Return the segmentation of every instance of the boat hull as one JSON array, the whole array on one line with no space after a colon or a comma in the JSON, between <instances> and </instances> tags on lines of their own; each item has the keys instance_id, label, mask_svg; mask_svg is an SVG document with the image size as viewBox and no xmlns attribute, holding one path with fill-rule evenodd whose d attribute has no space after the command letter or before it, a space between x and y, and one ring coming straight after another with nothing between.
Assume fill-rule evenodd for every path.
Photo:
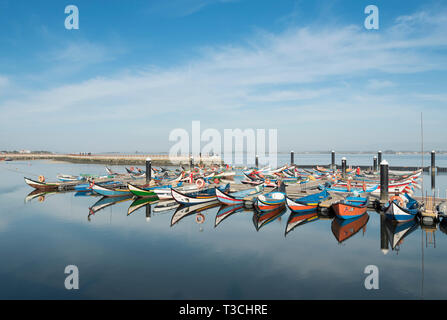
<instances>
[{"instance_id":1,"label":"boat hull","mask_svg":"<svg viewBox=\"0 0 447 320\"><path fill-rule=\"evenodd\" d=\"M363 203L359 205L355 205L348 203L343 202L339 202L332 205L334 211L337 217L341 218L342 219L354 219L359 217L363 215L367 210L367 202Z\"/></svg>"},{"instance_id":2,"label":"boat hull","mask_svg":"<svg viewBox=\"0 0 447 320\"><path fill-rule=\"evenodd\" d=\"M417 213L415 212L411 212L401 207L393 201L389 203L389 205L385 211L385 214L387 218L400 222L404 222L409 221L415 218Z\"/></svg>"},{"instance_id":3,"label":"boat hull","mask_svg":"<svg viewBox=\"0 0 447 320\"><path fill-rule=\"evenodd\" d=\"M58 189L59 185L59 183L48 183L36 181L25 177L24 179L27 184L32 187L36 189L43 190L53 190Z\"/></svg>"}]
</instances>

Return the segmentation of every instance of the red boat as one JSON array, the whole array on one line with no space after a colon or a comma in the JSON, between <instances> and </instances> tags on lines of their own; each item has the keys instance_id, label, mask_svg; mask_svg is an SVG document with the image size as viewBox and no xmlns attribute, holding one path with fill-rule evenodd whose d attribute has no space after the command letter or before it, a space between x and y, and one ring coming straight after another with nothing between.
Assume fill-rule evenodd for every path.
<instances>
[{"instance_id":1,"label":"red boat","mask_svg":"<svg viewBox=\"0 0 447 320\"><path fill-rule=\"evenodd\" d=\"M332 204L332 206L337 217L344 219L351 219L359 217L365 213L367 209L368 202L368 198L360 197L347 197L346 199L340 202Z\"/></svg>"}]
</instances>

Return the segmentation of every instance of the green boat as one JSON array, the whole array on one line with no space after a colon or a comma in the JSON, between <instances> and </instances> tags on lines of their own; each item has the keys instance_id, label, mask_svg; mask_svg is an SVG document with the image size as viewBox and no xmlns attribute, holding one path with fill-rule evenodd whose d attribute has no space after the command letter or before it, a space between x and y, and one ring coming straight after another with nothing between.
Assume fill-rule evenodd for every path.
<instances>
[{"instance_id":1,"label":"green boat","mask_svg":"<svg viewBox=\"0 0 447 320\"><path fill-rule=\"evenodd\" d=\"M154 191L150 189L146 189L143 187L139 187L128 183L128 188L131 193L136 196L140 197L149 198L153 198L153 200L158 200L158 196L157 195Z\"/></svg>"}]
</instances>

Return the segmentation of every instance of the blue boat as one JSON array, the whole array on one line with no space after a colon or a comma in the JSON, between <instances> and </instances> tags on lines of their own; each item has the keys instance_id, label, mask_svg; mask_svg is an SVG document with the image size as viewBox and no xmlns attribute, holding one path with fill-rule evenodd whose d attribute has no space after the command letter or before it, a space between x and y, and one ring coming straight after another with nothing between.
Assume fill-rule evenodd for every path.
<instances>
[{"instance_id":1,"label":"blue boat","mask_svg":"<svg viewBox=\"0 0 447 320\"><path fill-rule=\"evenodd\" d=\"M400 222L409 221L415 218L419 211L419 205L417 201L405 193L404 195L406 202L401 196L396 196L392 197L385 208L385 213L386 217L392 220L395 220Z\"/></svg>"},{"instance_id":2,"label":"blue boat","mask_svg":"<svg viewBox=\"0 0 447 320\"><path fill-rule=\"evenodd\" d=\"M217 200L216 192L216 188L215 187L190 193L182 193L175 189L171 189L171 193L174 200L183 205L189 205L203 203L212 201ZM225 192L229 190L231 184L227 184L216 187L221 191Z\"/></svg>"},{"instance_id":3,"label":"blue boat","mask_svg":"<svg viewBox=\"0 0 447 320\"><path fill-rule=\"evenodd\" d=\"M328 190L323 190L322 192L306 196L293 200L288 197L286 199L286 203L289 209L293 212L311 212L315 210L320 202L324 201L330 197Z\"/></svg>"},{"instance_id":4,"label":"blue boat","mask_svg":"<svg viewBox=\"0 0 447 320\"><path fill-rule=\"evenodd\" d=\"M262 185L258 185L257 187L232 193L231 194L227 193L224 192L218 189L216 189L216 195L218 200L222 203L226 205L234 205L243 203L244 199L245 198L249 196L253 198L258 195L264 190L264 186Z\"/></svg>"}]
</instances>

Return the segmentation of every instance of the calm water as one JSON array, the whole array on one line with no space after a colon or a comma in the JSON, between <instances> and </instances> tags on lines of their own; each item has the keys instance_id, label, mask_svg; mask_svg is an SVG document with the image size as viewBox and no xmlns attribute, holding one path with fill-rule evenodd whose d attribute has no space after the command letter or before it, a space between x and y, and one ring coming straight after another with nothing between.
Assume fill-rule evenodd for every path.
<instances>
[{"instance_id":1,"label":"calm water","mask_svg":"<svg viewBox=\"0 0 447 320\"><path fill-rule=\"evenodd\" d=\"M151 219L147 221L145 207L126 215L133 200L122 201L89 215L89 208L101 198L90 196L78 197L71 193L52 194L25 202L25 198L33 190L22 181L24 175L43 174L49 179L59 173L76 174L81 173L104 174L104 166L41 162L2 162L0 166L0 258L0 298L76 298L125 299L132 298L167 299L427 299L447 299L447 293L447 236L438 228L434 233L426 232L419 227L405 237L398 251L390 248L386 256L381 249L381 230L380 215L370 211L368 223L358 223L337 234L337 221L323 217L297 227L284 236L290 213L285 212L256 230L252 211L242 211L232 214L215 227L215 222L220 206L203 211L205 222L200 225L195 222L195 214L186 216L171 227L171 220L175 210L151 213ZM78 266L80 274L80 291L66 291L64 267L72 264ZM366 290L364 268L368 265L376 265L380 272L380 290ZM439 175L436 182L440 189L447 189L446 176ZM320 164L330 155L313 155ZM349 238L339 244L340 237L359 230ZM401 158L405 165L413 165L410 158L406 164ZM302 157L295 155L296 163ZM114 169L124 171L122 166Z\"/></svg>"}]
</instances>

